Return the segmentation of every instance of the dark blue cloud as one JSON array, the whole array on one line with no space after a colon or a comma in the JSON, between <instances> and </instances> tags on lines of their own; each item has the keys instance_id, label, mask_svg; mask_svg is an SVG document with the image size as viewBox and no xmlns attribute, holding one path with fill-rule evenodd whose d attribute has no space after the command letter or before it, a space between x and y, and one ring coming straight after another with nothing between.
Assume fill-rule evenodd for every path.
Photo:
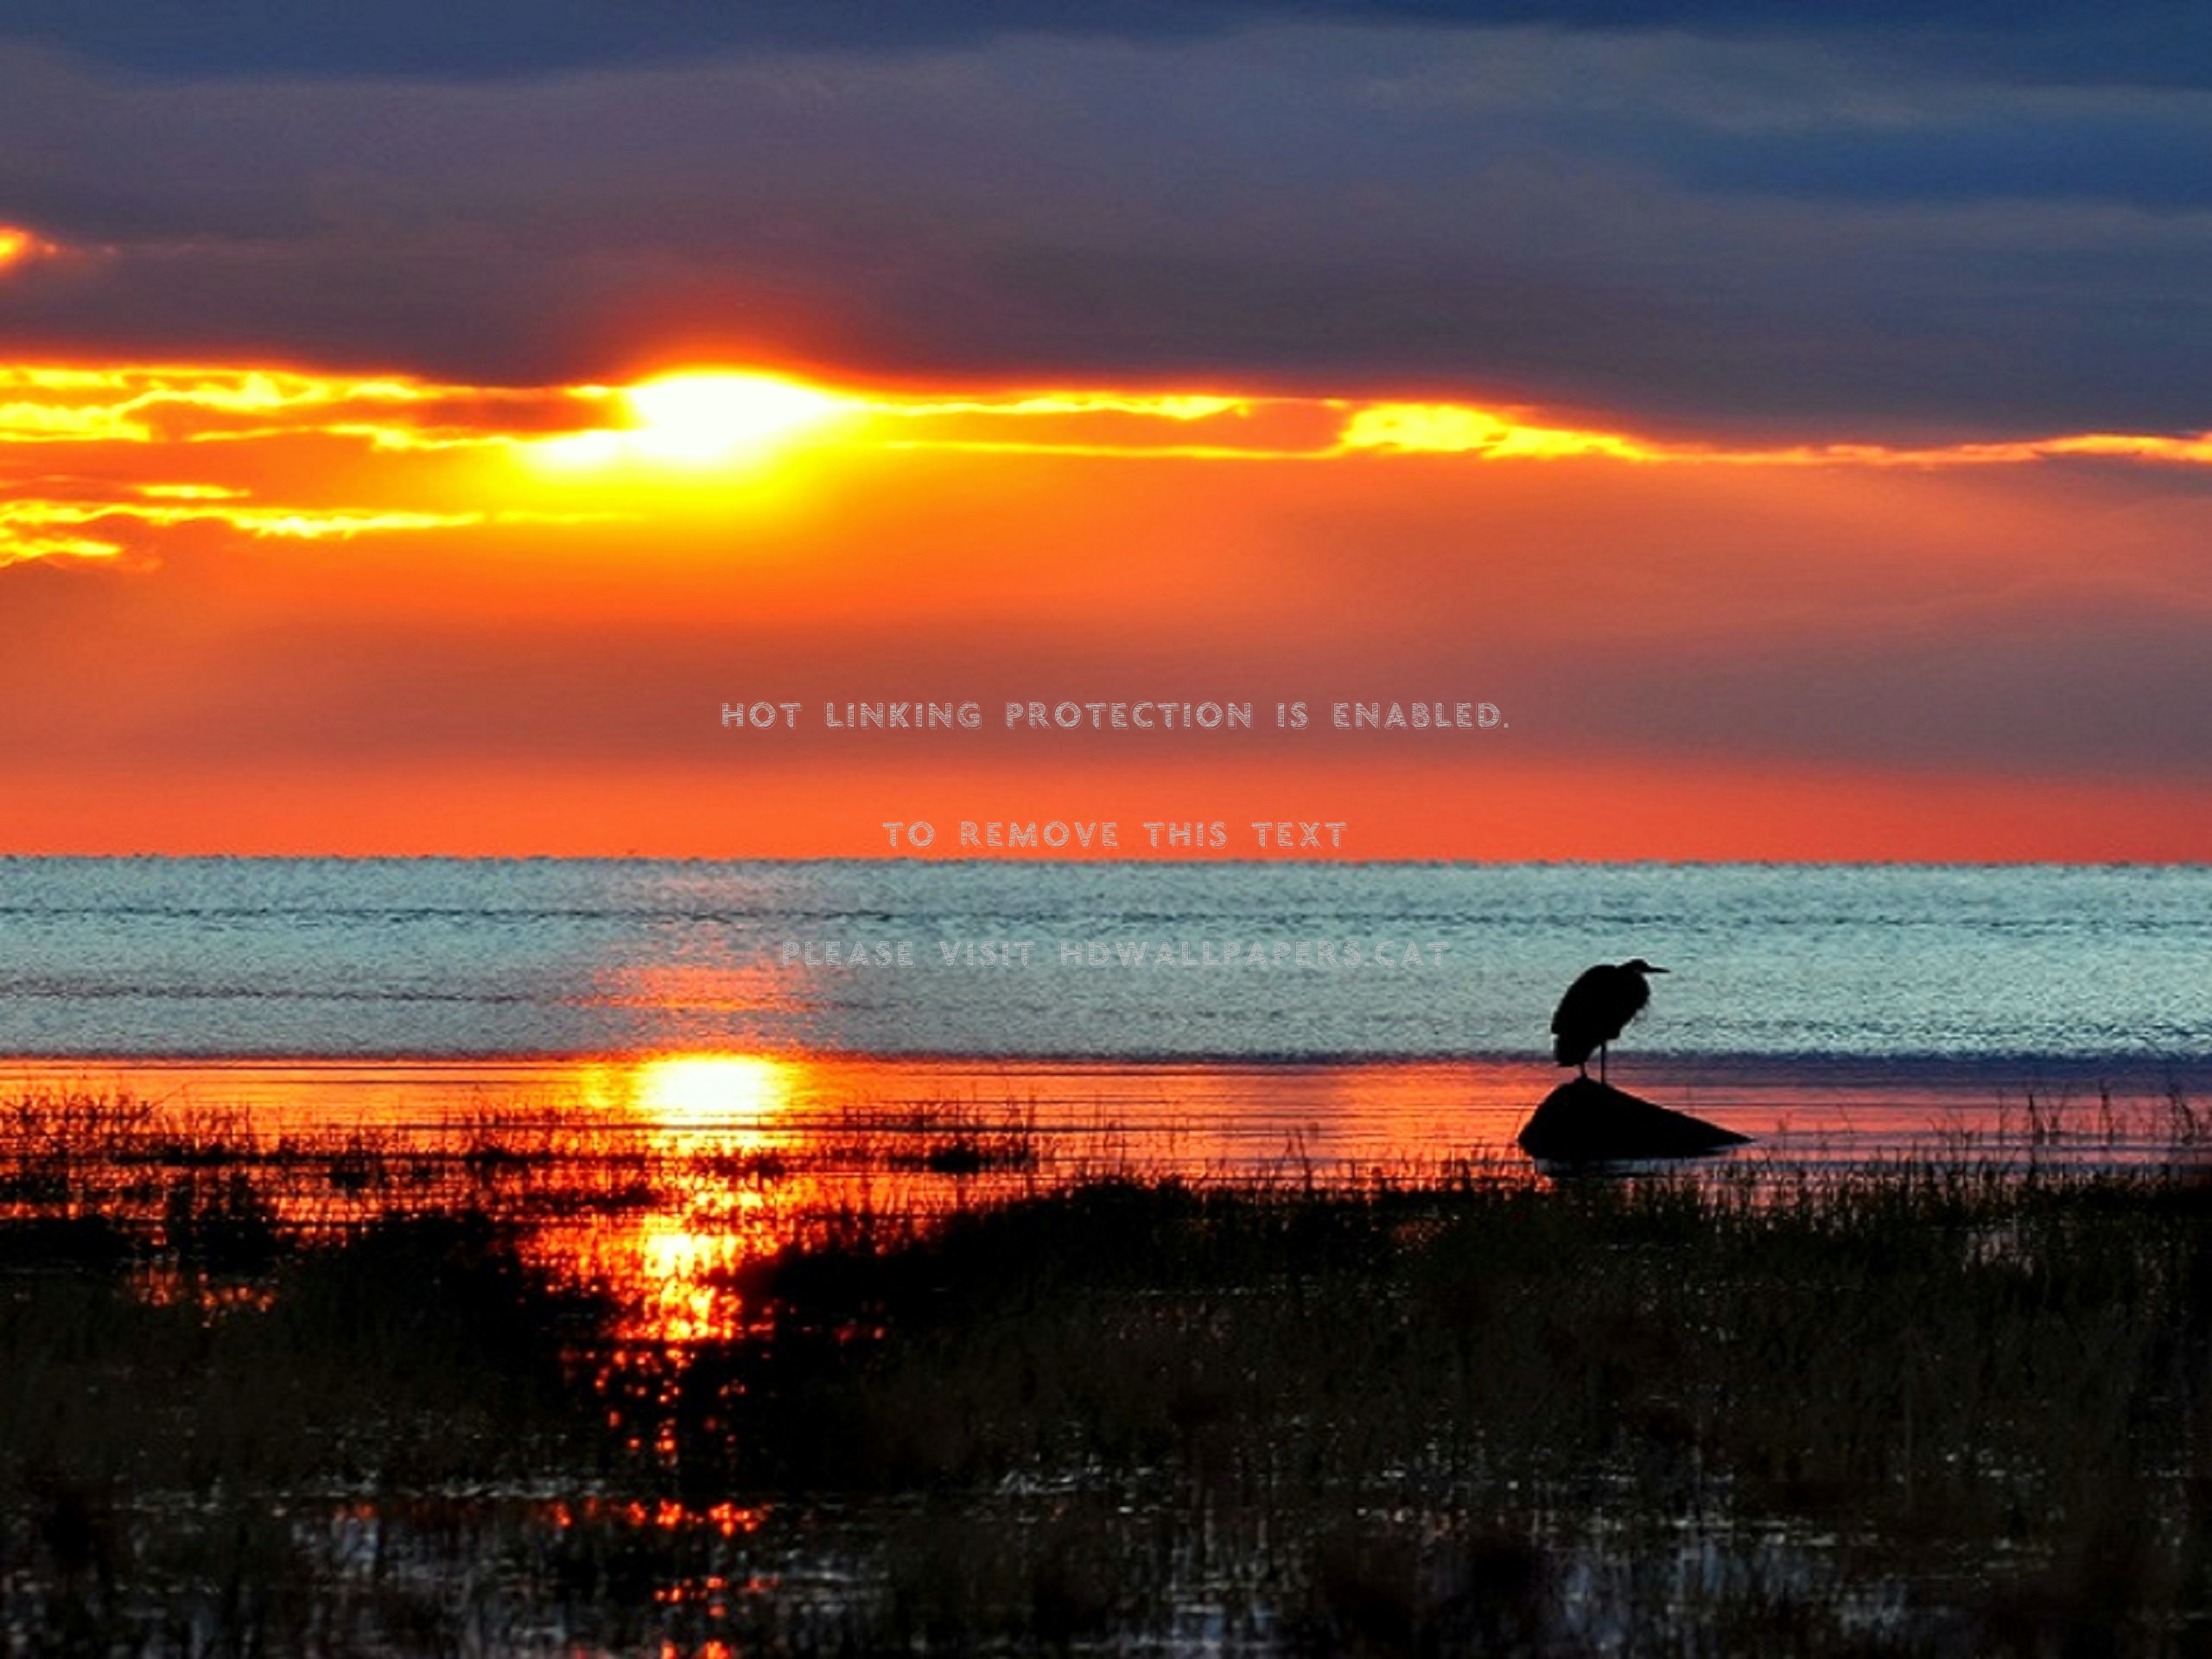
<instances>
[{"instance_id":1,"label":"dark blue cloud","mask_svg":"<svg viewBox=\"0 0 2212 1659\"><path fill-rule=\"evenodd\" d=\"M1274 22L1684 31L1726 38L1820 40L1978 77L2153 86L2212 86L2212 11L2169 0L482 0L460 6L441 0L10 0L0 17L0 37L58 47L110 65L157 75L392 75L469 79L509 78L585 67L667 64L764 49L880 50L966 45L1007 34L1040 33L1156 40L1197 36Z\"/></svg>"},{"instance_id":2,"label":"dark blue cloud","mask_svg":"<svg viewBox=\"0 0 2212 1659\"><path fill-rule=\"evenodd\" d=\"M2154 113L2107 111L2028 119L2010 114L1916 126L1910 130L1834 130L1768 135L1754 144L1731 135L1681 130L1667 137L1658 149L1675 177L1695 188L1855 201L1922 203L2062 199L2120 203L2150 209L2198 209L2212 205L2212 166L2203 121L2162 118Z\"/></svg>"},{"instance_id":3,"label":"dark blue cloud","mask_svg":"<svg viewBox=\"0 0 2212 1659\"><path fill-rule=\"evenodd\" d=\"M1763 8L1760 39L1548 29L1281 29L1145 40L1024 33L927 53L759 51L643 70L457 83L449 77L161 79L0 43L0 221L22 223L83 254L30 265L0 284L0 351L271 356L506 381L606 377L674 353L1033 384L1058 378L1463 395L1604 408L1700 431L1727 423L1834 436L2212 427L2212 97L1972 79L1780 33L1790 9ZM540 51L603 16L571 0L519 34ZM140 29L170 16L179 52L216 53L174 7L142 6ZM405 8L343 22L397 42ZM258 13L194 6L245 41ZM486 24L462 42L488 62L502 35ZM708 36L722 15L664 9ZM1688 0L1672 16L1751 18Z\"/></svg>"}]
</instances>

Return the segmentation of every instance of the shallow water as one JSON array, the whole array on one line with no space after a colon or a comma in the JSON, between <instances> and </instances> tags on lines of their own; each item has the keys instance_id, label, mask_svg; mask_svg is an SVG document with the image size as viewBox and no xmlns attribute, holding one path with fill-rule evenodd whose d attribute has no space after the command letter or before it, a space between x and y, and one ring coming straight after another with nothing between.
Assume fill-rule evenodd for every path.
<instances>
[{"instance_id":1,"label":"shallow water","mask_svg":"<svg viewBox=\"0 0 2212 1659\"><path fill-rule=\"evenodd\" d=\"M803 1056L703 1052L553 1060L382 1060L17 1059L0 1062L0 1097L72 1093L131 1097L188 1117L242 1114L267 1132L312 1134L361 1128L440 1135L488 1116L554 1116L613 1141L645 1138L806 1154L861 1122L885 1145L948 1129L1014 1127L1060 1173L1113 1168L1202 1177L1422 1173L1448 1160L1513 1161L1514 1138L1541 1096L1567 1073L1539 1059L1189 1063ZM1621 1062L1611 1073L1618 1085L1755 1138L1738 1157L1824 1165L1904 1157L1983 1154L2120 1164L2156 1158L2212 1135L2205 1068L2106 1060L1875 1061L1680 1057Z\"/></svg>"}]
</instances>

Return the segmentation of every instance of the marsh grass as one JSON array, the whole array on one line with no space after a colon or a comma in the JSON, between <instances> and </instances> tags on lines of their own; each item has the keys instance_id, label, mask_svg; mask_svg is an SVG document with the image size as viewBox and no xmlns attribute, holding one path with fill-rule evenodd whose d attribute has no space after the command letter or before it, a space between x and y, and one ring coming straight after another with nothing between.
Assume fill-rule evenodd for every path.
<instances>
[{"instance_id":1,"label":"marsh grass","mask_svg":"<svg viewBox=\"0 0 2212 1659\"><path fill-rule=\"evenodd\" d=\"M2152 1653L2202 1651L2212 1638L2212 1187L2184 1141L2165 1165L2099 1171L2035 1158L1916 1160L1840 1172L1745 1161L1713 1174L1535 1182L1473 1162L1332 1181L1306 1161L1270 1179L1197 1184L1150 1173L1069 1179L1017 1159L1021 1123L948 1114L899 1139L892 1119L850 1126L874 1149L1006 1142L1016 1189L919 1212L829 1198L716 1273L751 1315L727 1340L626 1339L619 1286L563 1277L530 1249L542 1225L617 1224L671 1179L783 1179L757 1150L610 1146L547 1114L484 1114L430 1139L356 1127L290 1140L110 1101L66 1098L0 1118L0 1643L34 1653L919 1651L1182 1649L1300 1653Z\"/></svg>"},{"instance_id":2,"label":"marsh grass","mask_svg":"<svg viewBox=\"0 0 2212 1659\"><path fill-rule=\"evenodd\" d=\"M785 1311L779 1342L745 1358L744 1411L763 1414L731 1445L773 1447L772 1484L794 1489L945 1495L1065 1490L1246 1541L1223 1615L1274 1642L1413 1650L1482 1641L1571 1652L1637 1636L1635 1650L1706 1650L1751 1639L1821 1650L2170 1650L2205 1634L2208 1319L2212 1318L2212 1196L2199 1181L2154 1175L1985 1179L1971 1170L1892 1170L1777 1196L1743 1185L1645 1183L1318 1194L1107 1185L969 1216L901 1249L806 1247L760 1267L760 1290ZM881 1331L826 1387L810 1333ZM976 1581L964 1618L1020 1620L1004 1583ZM934 1619L963 1580L926 1568ZM1116 1586L1147 1581L1139 1559L1089 1576ZM1033 1540L1023 1572L1072 1570Z\"/></svg>"}]
</instances>

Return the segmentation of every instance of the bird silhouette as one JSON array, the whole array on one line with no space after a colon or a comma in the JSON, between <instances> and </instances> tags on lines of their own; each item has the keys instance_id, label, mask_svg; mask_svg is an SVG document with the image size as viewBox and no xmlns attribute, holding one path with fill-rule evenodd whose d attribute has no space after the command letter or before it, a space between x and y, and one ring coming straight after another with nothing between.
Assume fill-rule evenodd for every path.
<instances>
[{"instance_id":1,"label":"bird silhouette","mask_svg":"<svg viewBox=\"0 0 2212 1659\"><path fill-rule=\"evenodd\" d=\"M1576 1065L1580 1075L1586 1077L1586 1060L1594 1048L1599 1055L1601 1083L1605 1080L1607 1046L1646 1006L1650 996L1646 976L1668 972L1638 957L1619 964L1601 963L1586 969L1571 984L1560 1002L1551 1022L1555 1060L1560 1065Z\"/></svg>"}]
</instances>

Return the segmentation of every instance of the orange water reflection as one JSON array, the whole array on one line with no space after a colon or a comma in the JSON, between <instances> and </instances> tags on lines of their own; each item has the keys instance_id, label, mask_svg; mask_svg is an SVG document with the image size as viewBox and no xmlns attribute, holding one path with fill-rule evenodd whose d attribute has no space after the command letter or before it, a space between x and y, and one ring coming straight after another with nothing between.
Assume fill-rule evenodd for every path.
<instances>
[{"instance_id":1,"label":"orange water reflection","mask_svg":"<svg viewBox=\"0 0 2212 1659\"><path fill-rule=\"evenodd\" d=\"M616 1289L625 1318L619 1336L631 1342L671 1344L727 1338L742 1328L746 1309L733 1277L747 1257L772 1253L791 1236L796 1216L821 1205L829 1195L780 1146L790 1135L785 1121L804 1068L793 1060L749 1054L702 1053L578 1065L569 1085L579 1119L592 1125L610 1152L621 1147L649 1173L639 1191L644 1201L636 1210L589 1215L571 1224L549 1224L537 1236L540 1258L568 1277Z\"/></svg>"},{"instance_id":2,"label":"orange water reflection","mask_svg":"<svg viewBox=\"0 0 2212 1659\"><path fill-rule=\"evenodd\" d=\"M0 1103L41 1092L152 1102L166 1122L253 1144L288 1220L318 1227L460 1199L516 1218L538 1260L564 1278L613 1293L628 1342L650 1347L728 1338L763 1311L747 1304L743 1268L788 1243L867 1218L919 1219L1103 1174L1172 1175L1193 1180L1326 1180L1427 1177L1472 1164L1503 1179L1538 1179L1511 1139L1557 1072L1541 1063L1490 1059L1336 1065L1031 1062L696 1052L540 1061L0 1062ZM2045 1145L2123 1161L2163 1146L2162 1103L2046 1091L2039 1103L1980 1072L1904 1077L1872 1070L1813 1075L1681 1060L1633 1081L1656 1097L1760 1136L1751 1156L1831 1160L2004 1141L2032 1127ZM113 1190L159 1192L144 1176L159 1160L139 1155Z\"/></svg>"},{"instance_id":3,"label":"orange water reflection","mask_svg":"<svg viewBox=\"0 0 2212 1659\"><path fill-rule=\"evenodd\" d=\"M735 1123L773 1119L788 1106L800 1068L795 1062L752 1055L711 1054L649 1059L626 1074L636 1110L674 1129L700 1123Z\"/></svg>"},{"instance_id":4,"label":"orange water reflection","mask_svg":"<svg viewBox=\"0 0 2212 1659\"><path fill-rule=\"evenodd\" d=\"M316 1226L457 1198L523 1220L534 1256L564 1279L613 1292L626 1343L659 1346L728 1338L759 1313L742 1290L744 1267L795 1240L866 1217L915 1220L1099 1174L1178 1174L1198 1179L1337 1179L1369 1166L1438 1168L1446 1159L1503 1155L1526 1105L1527 1068L1497 1065L1197 1067L882 1059L704 1052L526 1062L24 1062L0 1065L0 1096L67 1090L154 1102L166 1119L254 1141L284 1192L289 1218ZM300 1150L339 1147L320 1164Z\"/></svg>"}]
</instances>

